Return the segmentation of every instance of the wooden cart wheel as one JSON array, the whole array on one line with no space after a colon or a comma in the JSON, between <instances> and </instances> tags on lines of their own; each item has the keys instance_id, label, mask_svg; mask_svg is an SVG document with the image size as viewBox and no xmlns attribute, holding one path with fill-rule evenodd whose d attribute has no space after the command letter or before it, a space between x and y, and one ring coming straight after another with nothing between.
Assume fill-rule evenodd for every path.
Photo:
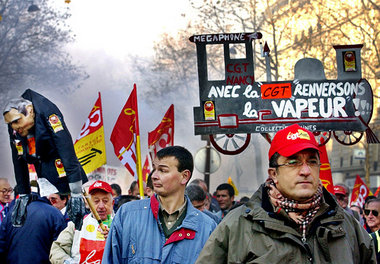
<instances>
[{"instance_id":1,"label":"wooden cart wheel","mask_svg":"<svg viewBox=\"0 0 380 264\"><path fill-rule=\"evenodd\" d=\"M344 145L353 145L359 142L361 139L364 133L365 132L351 131L334 131L333 134L336 140L340 143Z\"/></svg>"},{"instance_id":2,"label":"wooden cart wheel","mask_svg":"<svg viewBox=\"0 0 380 264\"><path fill-rule=\"evenodd\" d=\"M251 138L251 134L220 134L216 135L210 135L210 141L215 148L216 149L221 153L227 155L234 155L238 154L242 152L246 149L249 144Z\"/></svg>"},{"instance_id":3,"label":"wooden cart wheel","mask_svg":"<svg viewBox=\"0 0 380 264\"><path fill-rule=\"evenodd\" d=\"M313 133L316 139L320 146L322 146L324 145L330 140L331 136L331 131L317 131L313 132Z\"/></svg>"}]
</instances>

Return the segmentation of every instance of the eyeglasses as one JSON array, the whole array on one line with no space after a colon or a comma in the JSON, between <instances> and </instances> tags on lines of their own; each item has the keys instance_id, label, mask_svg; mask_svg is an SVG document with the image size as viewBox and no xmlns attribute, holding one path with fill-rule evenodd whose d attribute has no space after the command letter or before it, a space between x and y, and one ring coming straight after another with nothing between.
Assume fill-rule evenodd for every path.
<instances>
[{"instance_id":1,"label":"eyeglasses","mask_svg":"<svg viewBox=\"0 0 380 264\"><path fill-rule=\"evenodd\" d=\"M3 190L0 190L1 194L2 192L4 196L5 195L9 193L9 194L13 193L13 188L9 188L9 189L4 188Z\"/></svg>"},{"instance_id":2,"label":"eyeglasses","mask_svg":"<svg viewBox=\"0 0 380 264\"><path fill-rule=\"evenodd\" d=\"M376 218L378 215L380 213L376 210L372 210L366 209L365 208L364 213L367 217L372 211L372 213Z\"/></svg>"},{"instance_id":3,"label":"eyeglasses","mask_svg":"<svg viewBox=\"0 0 380 264\"><path fill-rule=\"evenodd\" d=\"M339 194L335 194L335 195L338 201L339 200L345 200L348 196L347 195Z\"/></svg>"},{"instance_id":4,"label":"eyeglasses","mask_svg":"<svg viewBox=\"0 0 380 264\"><path fill-rule=\"evenodd\" d=\"M293 159L295 160L289 160L289 162L283 164L279 164L275 167L281 167L283 166L291 168L299 168L303 166L304 162L303 162L299 160ZM321 165L318 160L308 160L305 162L308 167L311 168L316 169L314 168L319 168Z\"/></svg>"}]
</instances>

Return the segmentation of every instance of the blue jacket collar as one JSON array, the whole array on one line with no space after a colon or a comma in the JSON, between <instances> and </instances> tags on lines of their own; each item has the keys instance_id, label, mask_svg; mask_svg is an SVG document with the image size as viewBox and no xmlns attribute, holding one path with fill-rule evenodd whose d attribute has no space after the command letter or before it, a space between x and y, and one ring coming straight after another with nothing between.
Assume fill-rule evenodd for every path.
<instances>
[{"instance_id":1,"label":"blue jacket collar","mask_svg":"<svg viewBox=\"0 0 380 264\"><path fill-rule=\"evenodd\" d=\"M184 228L189 229L196 231L199 229L197 223L197 217L201 212L195 208L193 206L190 200L187 195L185 195L185 199L187 199L187 207L186 216L181 225L180 228ZM156 220L159 221L158 216L159 209L160 205L159 203L157 193L150 198L150 203L152 212Z\"/></svg>"}]
</instances>

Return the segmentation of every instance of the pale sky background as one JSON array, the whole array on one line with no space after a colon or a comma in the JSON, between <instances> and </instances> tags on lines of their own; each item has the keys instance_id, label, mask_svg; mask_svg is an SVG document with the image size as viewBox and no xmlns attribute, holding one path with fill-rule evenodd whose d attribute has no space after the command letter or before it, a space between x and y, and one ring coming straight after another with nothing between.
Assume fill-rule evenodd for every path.
<instances>
[{"instance_id":1,"label":"pale sky background","mask_svg":"<svg viewBox=\"0 0 380 264\"><path fill-rule=\"evenodd\" d=\"M176 34L179 29L183 28L194 13L191 8L188 0L166 0L156 1L152 0L142 1L116 0L107 1L93 0L74 0L68 5L72 14L70 21L72 28L76 35L76 42L70 46L71 53L82 63L84 63L91 77L77 93L78 97L74 99L75 104L79 105L83 97L88 98L80 113L74 113L72 119L79 119L78 116L83 116L82 121L86 118L92 105L95 102L98 90L102 91L105 126L109 128L105 130L107 145L107 160L110 165L118 166L120 164L113 152L113 148L109 141L110 134L115 121L128 97L134 81L133 74L130 70L131 66L128 61L130 55L137 55L148 57L153 55L153 42L157 40L162 33ZM141 142L143 161L147 152L147 133L156 127L172 102L175 106L175 110L181 107L185 107L189 115L186 121L175 115L175 144L185 146L195 155L198 150L206 144L199 136L194 136L192 108L199 105L199 99L195 97L193 101L180 97L175 101L162 102L162 109L153 109L149 106L142 103L143 95L138 92ZM260 135L252 135L250 147L241 154L233 156L226 156L222 154L222 166L216 173L211 175L211 190L215 190L217 185L226 181L228 176L232 176L236 184L252 189L248 193L261 182L265 174L255 177L251 174L255 168L246 168L246 163L253 167L255 151L261 145L265 152L269 146ZM203 178L203 174L194 169L194 178ZM79 131L81 124L77 122L70 127L78 126L74 130ZM239 179L233 177L237 174L244 174L244 170L246 175ZM137 88L145 84L137 83Z\"/></svg>"},{"instance_id":2,"label":"pale sky background","mask_svg":"<svg viewBox=\"0 0 380 264\"><path fill-rule=\"evenodd\" d=\"M96 0L74 0L69 4L64 4L62 0L60 3L69 7L73 16L70 19L70 23L77 36L77 40L75 46L91 50L101 49L108 55L119 59L130 54L137 54L152 55L153 41L157 39L160 34L166 32L174 32L185 25L186 20L180 15L190 10L188 0L162 0L158 1L150 0L135 1L125 0L112 0L108 1Z\"/></svg>"},{"instance_id":3,"label":"pale sky background","mask_svg":"<svg viewBox=\"0 0 380 264\"><path fill-rule=\"evenodd\" d=\"M187 0L139 1L114 0L107 2L97 0L74 0L69 5L60 3L64 8L69 7L72 15L69 22L76 37L76 42L69 45L68 50L79 63L84 65L90 77L75 94L73 103L81 108L80 113L74 112L73 121L80 115L85 119L97 97L97 92L101 90L104 112L106 141L109 140L110 134L114 124L132 89L134 81L132 66L129 60L131 56L138 56L150 58L153 56L153 45L162 33L167 32L175 34L177 30L186 25L186 19L182 14L190 10ZM143 97L147 95L139 93L139 88L145 84L137 81L141 143L142 155L141 159L144 160L147 153L147 133L157 126L172 102L162 102L162 109L153 109L149 106L144 105ZM120 163L113 153L113 146L108 141L107 150L107 160L110 165L118 166ZM72 126L82 126L77 123ZM84 101L89 104L85 107ZM179 139L175 137L175 143Z\"/></svg>"},{"instance_id":4,"label":"pale sky background","mask_svg":"<svg viewBox=\"0 0 380 264\"><path fill-rule=\"evenodd\" d=\"M98 91L102 93L102 98L108 165L121 166L120 162L113 153L113 147L109 140L113 126L132 89L133 85L137 80L133 78L133 70L129 60L131 56L139 56L149 58L153 56L153 44L163 32L175 33L178 29L185 26L186 20L182 14L190 9L187 0L137 1L114 0L107 2L96 0L85 0L77 1L73 0L69 5L59 1L58 7L69 8L72 15L69 23L76 37L76 41L68 46L68 50L79 64L83 65L90 76L84 83L80 89L76 91L68 103L65 99L60 107L65 114L65 118L73 137L78 133L74 131L79 131L98 95ZM144 162L147 151L147 134L158 125L170 104L175 102L162 102L162 109L153 109L144 103L143 96L149 96L139 92L139 87L143 87L145 83L137 82L142 162ZM178 135L175 139L175 144L185 145ZM177 118L175 127L177 133L180 122ZM188 105L190 111L192 106ZM194 152L197 148L190 150Z\"/></svg>"}]
</instances>

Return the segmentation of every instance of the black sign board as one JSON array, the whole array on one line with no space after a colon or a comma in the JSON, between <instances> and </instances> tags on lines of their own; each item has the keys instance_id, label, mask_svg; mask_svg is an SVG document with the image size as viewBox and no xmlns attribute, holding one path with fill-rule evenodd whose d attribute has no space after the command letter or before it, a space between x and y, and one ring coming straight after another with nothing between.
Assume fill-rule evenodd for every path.
<instances>
[{"instance_id":1,"label":"black sign board","mask_svg":"<svg viewBox=\"0 0 380 264\"><path fill-rule=\"evenodd\" d=\"M252 47L252 40L261 38L261 33L236 33L232 34L213 34L192 36L189 40L196 44L198 64L200 105L194 108L194 123L196 135L252 133L264 133L275 132L295 122L311 131L365 131L371 118L373 109L373 94L369 83L357 75L362 73L358 72L347 79L339 80L296 80L273 82L256 82L254 75L254 71ZM212 44L222 44L224 49L225 78L218 80L209 80L207 74L207 61L206 46ZM230 58L230 43L245 43L246 58ZM348 65L353 69L358 67L358 61L353 64Z\"/></svg>"},{"instance_id":2,"label":"black sign board","mask_svg":"<svg viewBox=\"0 0 380 264\"><path fill-rule=\"evenodd\" d=\"M194 109L195 134L224 134L247 133L263 133L274 132L294 123L298 123L311 131L334 131L338 130L365 131L372 114L372 90L367 80L349 81L328 80L324 81L296 81L289 81L265 83L255 82L251 84L242 83L231 85L209 82L200 93L201 106ZM214 115L210 114L210 107L214 107Z\"/></svg>"}]
</instances>

